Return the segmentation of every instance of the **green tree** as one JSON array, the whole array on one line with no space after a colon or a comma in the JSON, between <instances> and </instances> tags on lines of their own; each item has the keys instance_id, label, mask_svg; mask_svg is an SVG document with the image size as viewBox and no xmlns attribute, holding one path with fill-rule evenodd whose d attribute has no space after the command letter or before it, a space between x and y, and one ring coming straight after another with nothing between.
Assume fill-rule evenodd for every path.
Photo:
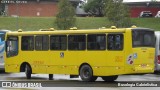
<instances>
[{"instance_id":1,"label":"green tree","mask_svg":"<svg viewBox=\"0 0 160 90\"><path fill-rule=\"evenodd\" d=\"M104 16L104 8L105 4L104 1L106 0L87 0L89 1L85 4L84 5L84 11L91 14L91 15Z\"/></svg>"},{"instance_id":2,"label":"green tree","mask_svg":"<svg viewBox=\"0 0 160 90\"><path fill-rule=\"evenodd\" d=\"M106 3L107 3L106 5L106 9L105 13L106 11L106 16L111 23L111 24L116 26L119 27L127 27L131 26L131 22L130 15L128 7L124 4L123 3L122 4L123 0L107 0Z\"/></svg>"},{"instance_id":3,"label":"green tree","mask_svg":"<svg viewBox=\"0 0 160 90\"><path fill-rule=\"evenodd\" d=\"M3 0L0 2L0 5L0 15L4 15L5 8L5 4L3 3L1 3L3 1L5 0Z\"/></svg>"},{"instance_id":4,"label":"green tree","mask_svg":"<svg viewBox=\"0 0 160 90\"><path fill-rule=\"evenodd\" d=\"M55 22L58 28L59 29L60 29L64 30L69 29L69 28L74 26L76 20L74 16L75 16L75 10L71 3L70 4L69 0L60 0L58 4L58 7L59 11L57 15L56 14L56 18Z\"/></svg>"}]
</instances>

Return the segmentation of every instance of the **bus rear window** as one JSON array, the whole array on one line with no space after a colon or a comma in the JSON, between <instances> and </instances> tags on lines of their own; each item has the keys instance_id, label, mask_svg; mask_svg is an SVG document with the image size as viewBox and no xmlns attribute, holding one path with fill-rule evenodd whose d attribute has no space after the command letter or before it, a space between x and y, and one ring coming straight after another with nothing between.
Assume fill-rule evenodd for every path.
<instances>
[{"instance_id":1,"label":"bus rear window","mask_svg":"<svg viewBox=\"0 0 160 90\"><path fill-rule=\"evenodd\" d=\"M136 29L134 30L132 30L132 46L135 47L154 47L155 45L155 40L154 31L151 31L147 29L145 30L144 28L143 30L137 29L139 30Z\"/></svg>"}]
</instances>

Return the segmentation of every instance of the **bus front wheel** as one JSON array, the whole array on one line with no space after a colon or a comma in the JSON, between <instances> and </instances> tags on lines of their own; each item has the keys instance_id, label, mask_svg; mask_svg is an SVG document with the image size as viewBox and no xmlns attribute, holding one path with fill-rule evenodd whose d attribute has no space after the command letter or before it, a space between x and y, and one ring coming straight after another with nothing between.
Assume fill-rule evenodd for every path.
<instances>
[{"instance_id":1,"label":"bus front wheel","mask_svg":"<svg viewBox=\"0 0 160 90\"><path fill-rule=\"evenodd\" d=\"M25 71L26 77L27 79L31 79L31 70L30 66L26 64Z\"/></svg>"},{"instance_id":2,"label":"bus front wheel","mask_svg":"<svg viewBox=\"0 0 160 90\"><path fill-rule=\"evenodd\" d=\"M118 77L118 75L114 75L116 76L103 76L102 79L107 82L111 82L115 81Z\"/></svg>"},{"instance_id":3,"label":"bus front wheel","mask_svg":"<svg viewBox=\"0 0 160 90\"><path fill-rule=\"evenodd\" d=\"M93 76L93 72L92 68L88 65L83 65L80 69L80 76L83 81L91 82L96 80L98 78L95 76Z\"/></svg>"}]
</instances>

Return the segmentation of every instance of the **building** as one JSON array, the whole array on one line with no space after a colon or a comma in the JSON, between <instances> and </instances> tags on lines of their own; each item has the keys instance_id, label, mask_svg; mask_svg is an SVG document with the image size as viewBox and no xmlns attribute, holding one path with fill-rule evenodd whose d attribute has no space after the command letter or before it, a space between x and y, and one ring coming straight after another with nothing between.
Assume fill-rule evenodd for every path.
<instances>
[{"instance_id":1,"label":"building","mask_svg":"<svg viewBox=\"0 0 160 90\"><path fill-rule=\"evenodd\" d=\"M7 16L16 16L31 17L50 17L55 16L58 12L58 8L57 4L58 0L19 0L14 0L11 2L11 0L10 1L10 2L7 2L6 7L6 11L5 9ZM70 0L71 2L75 2L75 1L77 2L78 0ZM17 1L18 1L18 5L17 2Z\"/></svg>"},{"instance_id":2,"label":"building","mask_svg":"<svg viewBox=\"0 0 160 90\"><path fill-rule=\"evenodd\" d=\"M140 13L143 11L151 11L154 17L156 15L159 10L160 12L160 2L156 2L146 1L148 2L144 1L146 2L122 2L125 4L129 7L130 15L130 17L135 18L139 17ZM84 12L83 8L79 8L80 6L82 6L80 5L85 3L84 0L80 0L83 1L83 3L82 1L79 5L79 7L77 5L76 12L78 16L87 16L87 14L88 13Z\"/></svg>"},{"instance_id":3,"label":"building","mask_svg":"<svg viewBox=\"0 0 160 90\"><path fill-rule=\"evenodd\" d=\"M159 10L160 12L160 2L125 2L125 4L129 6L131 18L132 16L134 18L139 17L140 13L143 11L151 11L154 17L156 15Z\"/></svg>"},{"instance_id":4,"label":"building","mask_svg":"<svg viewBox=\"0 0 160 90\"><path fill-rule=\"evenodd\" d=\"M58 6L57 4L59 0L9 0L11 1L15 1L13 2L7 2L5 9L6 9L5 12L7 15L8 16L15 16L32 17L50 17L55 16L58 12ZM154 17L159 10L160 12L160 2L124 2L125 4L129 6L131 18L132 17L134 18L139 17L139 16L142 11L151 11L153 14ZM68 0L73 3L73 4L76 9L75 13L76 11L77 16L81 16L85 15L85 17L87 13L81 8L79 8L79 5L84 2L87 2L87 0ZM14 3L17 1L19 1L19 3Z\"/></svg>"}]
</instances>

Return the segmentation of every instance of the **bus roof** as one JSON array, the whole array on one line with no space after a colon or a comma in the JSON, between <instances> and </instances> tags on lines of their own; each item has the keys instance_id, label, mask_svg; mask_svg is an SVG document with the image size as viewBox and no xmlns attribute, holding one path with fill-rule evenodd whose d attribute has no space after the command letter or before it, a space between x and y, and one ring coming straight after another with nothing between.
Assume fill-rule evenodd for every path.
<instances>
[{"instance_id":1,"label":"bus roof","mask_svg":"<svg viewBox=\"0 0 160 90\"><path fill-rule=\"evenodd\" d=\"M47 34L84 34L89 33L87 34L92 33L96 33L94 34L109 32L114 32L112 33L117 32L117 33L120 32L124 33L125 31L125 29L91 29L89 30L61 30L47 31L27 31L17 32L19 31L9 32L6 34L11 35L33 35L44 34L42 35Z\"/></svg>"},{"instance_id":2,"label":"bus roof","mask_svg":"<svg viewBox=\"0 0 160 90\"><path fill-rule=\"evenodd\" d=\"M43 35L41 34L45 35L46 33L46 35L51 34L56 34L54 35L58 34L56 35L61 34L93 34L108 33L124 33L127 31L125 30L137 29L141 29L145 30L143 29L149 30L151 29L143 28L124 28L116 29L118 28L110 29L112 28L109 29L104 28L100 29L90 29L76 30L52 30L52 31L48 29L48 32L47 29L44 29L44 31L21 31L23 30L18 31L8 32L7 35Z\"/></svg>"}]
</instances>

